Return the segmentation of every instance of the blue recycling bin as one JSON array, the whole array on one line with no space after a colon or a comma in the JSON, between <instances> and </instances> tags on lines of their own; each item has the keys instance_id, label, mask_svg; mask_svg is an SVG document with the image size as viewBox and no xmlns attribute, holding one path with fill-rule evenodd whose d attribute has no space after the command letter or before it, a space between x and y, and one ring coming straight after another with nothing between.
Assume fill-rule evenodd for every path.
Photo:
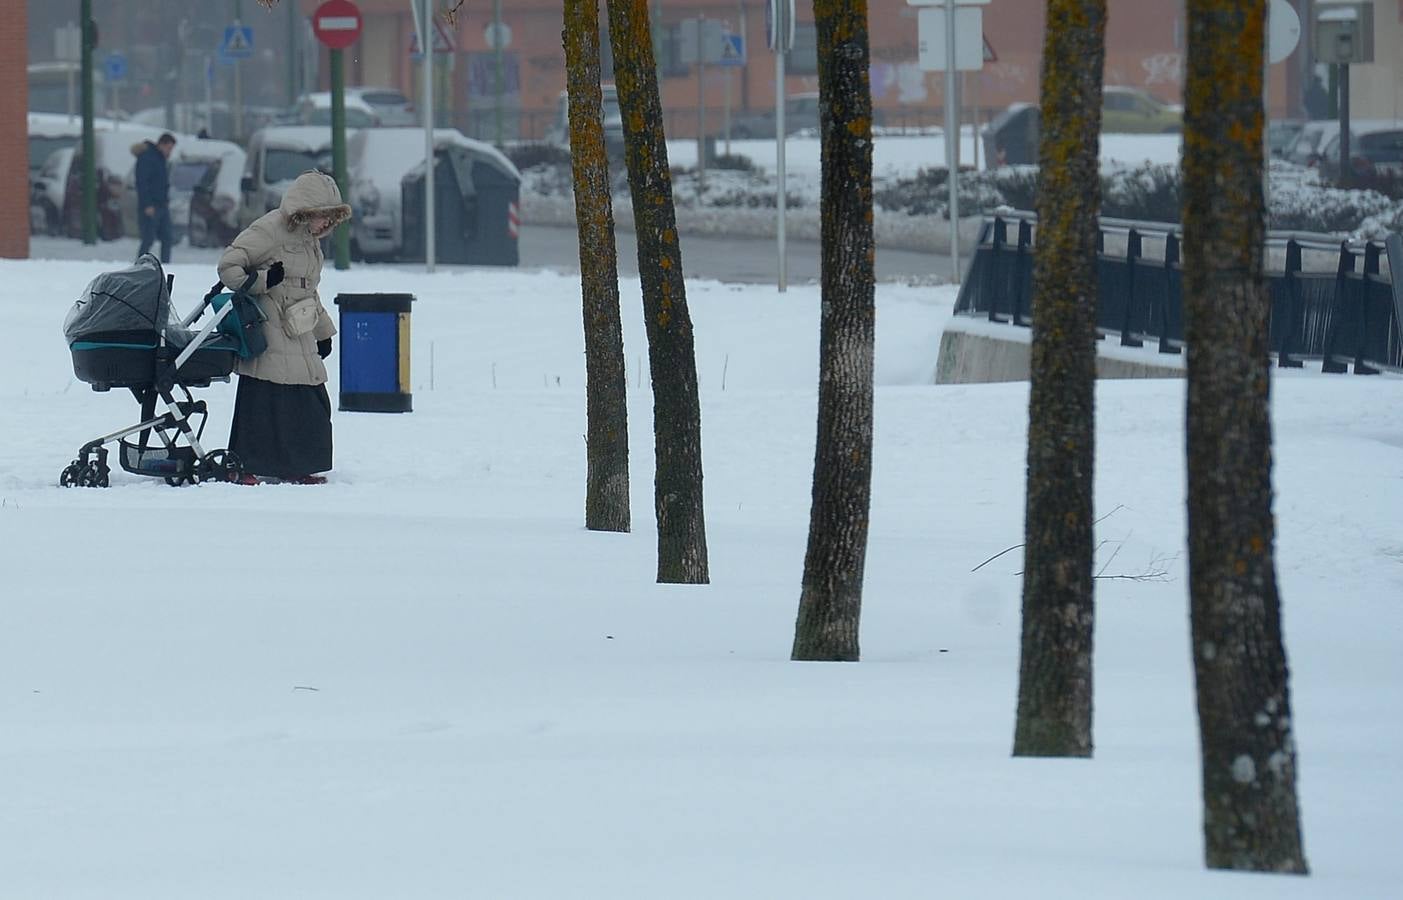
<instances>
[{"instance_id":1,"label":"blue recycling bin","mask_svg":"<svg viewBox=\"0 0 1403 900\"><path fill-rule=\"evenodd\" d=\"M374 294L338 294L334 301L339 309L339 336L340 388L338 409L344 411L383 412L412 412L412 397L410 375L410 316L413 294Z\"/></svg>"}]
</instances>

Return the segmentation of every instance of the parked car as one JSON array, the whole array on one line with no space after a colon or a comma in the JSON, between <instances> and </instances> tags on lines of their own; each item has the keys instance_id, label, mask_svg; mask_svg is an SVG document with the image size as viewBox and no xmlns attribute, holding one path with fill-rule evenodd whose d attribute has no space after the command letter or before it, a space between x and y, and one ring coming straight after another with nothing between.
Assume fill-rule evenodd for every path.
<instances>
[{"instance_id":1,"label":"parked car","mask_svg":"<svg viewBox=\"0 0 1403 900\"><path fill-rule=\"evenodd\" d=\"M1269 121L1267 139L1270 154L1274 157L1285 159L1307 123L1303 120L1291 119L1280 119Z\"/></svg>"},{"instance_id":2,"label":"parked car","mask_svg":"<svg viewBox=\"0 0 1403 900\"><path fill-rule=\"evenodd\" d=\"M623 157L624 133L616 86L612 84L601 84L603 122L606 150L611 156ZM568 97L566 92L562 91L558 98L556 113L547 131L546 142L567 150L569 146Z\"/></svg>"},{"instance_id":3,"label":"parked car","mask_svg":"<svg viewBox=\"0 0 1403 900\"><path fill-rule=\"evenodd\" d=\"M162 133L161 129L125 124L113 129L95 133L94 138L97 193L97 236L103 240L115 240L123 235L122 203L136 159L132 149L145 140L156 141ZM83 150L81 144L75 144L64 199L64 233L73 238L82 238L82 190ZM178 142L192 139L177 135Z\"/></svg>"},{"instance_id":4,"label":"parked car","mask_svg":"<svg viewBox=\"0 0 1403 900\"><path fill-rule=\"evenodd\" d=\"M1338 131L1338 122L1329 120L1313 120L1305 123L1285 157L1288 161L1303 166L1315 166L1319 161L1321 152L1330 136Z\"/></svg>"},{"instance_id":5,"label":"parked car","mask_svg":"<svg viewBox=\"0 0 1403 900\"><path fill-rule=\"evenodd\" d=\"M69 146L54 149L37 174L31 175L31 231L36 234L60 235L63 229L64 200L67 189L68 176L74 154L74 147Z\"/></svg>"},{"instance_id":6,"label":"parked car","mask_svg":"<svg viewBox=\"0 0 1403 900\"><path fill-rule=\"evenodd\" d=\"M73 147L82 139L82 117L54 113L30 112L27 116L28 144L28 163L31 177L35 176L45 164L54 150ZM94 119L94 127L96 132L111 131L120 125L114 120L99 117Z\"/></svg>"},{"instance_id":7,"label":"parked car","mask_svg":"<svg viewBox=\"0 0 1403 900\"><path fill-rule=\"evenodd\" d=\"M317 169L332 174L332 136L330 127L308 126L271 126L254 133L250 139L240 184L239 225L241 229L280 204L285 190L297 176L308 170ZM354 136L348 133L348 142Z\"/></svg>"},{"instance_id":8,"label":"parked car","mask_svg":"<svg viewBox=\"0 0 1403 900\"><path fill-rule=\"evenodd\" d=\"M351 98L367 105L375 115L380 125L389 127L418 125L422 124L410 100L399 90L392 88L365 86L357 86L344 89L349 102Z\"/></svg>"},{"instance_id":9,"label":"parked car","mask_svg":"<svg viewBox=\"0 0 1403 900\"><path fill-rule=\"evenodd\" d=\"M192 246L207 247L222 247L232 242L239 232L239 206L241 194L240 185L245 167L246 154L240 146L219 142L200 142L222 144L222 152L205 170L200 180L192 189L189 200L189 241Z\"/></svg>"},{"instance_id":10,"label":"parked car","mask_svg":"<svg viewBox=\"0 0 1403 900\"><path fill-rule=\"evenodd\" d=\"M238 145L231 142L203 139L188 138L177 142L168 164L170 192L169 201L173 243L178 243L187 236L191 219L191 205L194 192L211 168L219 168L226 158L233 157L232 166L242 172L244 152ZM130 237L139 236L139 222L135 188L134 169L127 177L121 205L124 234ZM233 199L237 200L237 175Z\"/></svg>"},{"instance_id":11,"label":"parked car","mask_svg":"<svg viewBox=\"0 0 1403 900\"><path fill-rule=\"evenodd\" d=\"M1350 155L1351 171L1356 175L1403 176L1403 121L1350 123ZM1326 177L1337 178L1341 170L1341 145L1339 131L1337 127L1335 133L1326 143L1319 160L1319 168Z\"/></svg>"},{"instance_id":12,"label":"parked car","mask_svg":"<svg viewBox=\"0 0 1403 900\"><path fill-rule=\"evenodd\" d=\"M1305 124L1287 156L1288 161L1304 166L1311 167L1319 165L1333 142L1337 145L1339 132L1339 120L1312 120ZM1388 130L1403 127L1398 121L1386 119L1359 119L1351 122L1351 135L1362 134L1380 130ZM1338 150L1336 150L1336 163L1338 163ZM1351 156L1356 155L1352 147Z\"/></svg>"},{"instance_id":13,"label":"parked car","mask_svg":"<svg viewBox=\"0 0 1403 900\"><path fill-rule=\"evenodd\" d=\"M192 101L173 103L174 130L194 135L204 131L208 138L229 141L235 140L234 115L233 105L225 101ZM245 137L261 128L278 123L288 112L275 107L244 104L242 111L241 131ZM145 108L133 114L130 122L163 128L167 127L167 110L165 106Z\"/></svg>"},{"instance_id":14,"label":"parked car","mask_svg":"<svg viewBox=\"0 0 1403 900\"><path fill-rule=\"evenodd\" d=\"M351 184L349 201L355 213L351 223L352 255L370 261L390 261L401 257L404 238L402 207L404 178L413 170L423 168L425 149L424 130L414 127L368 129L359 131L348 142L348 166ZM434 131L436 156L450 153L458 159L488 159L500 169L519 175L513 165L493 145L466 137L456 129L445 128ZM462 172L458 178L472 188L471 172Z\"/></svg>"},{"instance_id":15,"label":"parked car","mask_svg":"<svg viewBox=\"0 0 1403 900\"><path fill-rule=\"evenodd\" d=\"M1123 86L1106 86L1103 90L1102 133L1172 133L1182 131L1182 107L1164 103L1143 89Z\"/></svg>"},{"instance_id":16,"label":"parked car","mask_svg":"<svg viewBox=\"0 0 1403 900\"><path fill-rule=\"evenodd\" d=\"M310 126L330 126L332 122L332 100L330 92L320 92L305 95L295 107L297 124ZM359 128L376 127L382 124L375 108L363 99L352 95L348 91L344 103L347 128Z\"/></svg>"},{"instance_id":17,"label":"parked car","mask_svg":"<svg viewBox=\"0 0 1403 900\"><path fill-rule=\"evenodd\" d=\"M807 131L817 132L819 125L819 96L817 91L790 95L786 98L784 127L786 136ZM737 140L752 139L772 139L776 137L776 116L774 108L770 108L732 116L730 126L730 137Z\"/></svg>"}]
</instances>

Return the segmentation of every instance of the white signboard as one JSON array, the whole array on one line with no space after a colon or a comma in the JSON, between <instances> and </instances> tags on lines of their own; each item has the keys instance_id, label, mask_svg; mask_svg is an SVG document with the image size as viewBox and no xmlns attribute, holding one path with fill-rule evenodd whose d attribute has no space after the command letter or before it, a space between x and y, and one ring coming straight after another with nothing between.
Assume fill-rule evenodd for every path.
<instances>
[{"instance_id":1,"label":"white signboard","mask_svg":"<svg viewBox=\"0 0 1403 900\"><path fill-rule=\"evenodd\" d=\"M1291 55L1299 43L1301 31L1300 20L1296 10L1285 0L1271 0L1269 12L1268 33L1268 60L1273 64L1281 62Z\"/></svg>"},{"instance_id":2,"label":"white signboard","mask_svg":"<svg viewBox=\"0 0 1403 900\"><path fill-rule=\"evenodd\" d=\"M978 6L955 5L955 68L960 71L977 71L983 68L984 57L984 43L982 27L982 8ZM946 69L946 11L944 7L923 6L917 10L918 24L918 67L926 71L942 71Z\"/></svg>"}]
</instances>

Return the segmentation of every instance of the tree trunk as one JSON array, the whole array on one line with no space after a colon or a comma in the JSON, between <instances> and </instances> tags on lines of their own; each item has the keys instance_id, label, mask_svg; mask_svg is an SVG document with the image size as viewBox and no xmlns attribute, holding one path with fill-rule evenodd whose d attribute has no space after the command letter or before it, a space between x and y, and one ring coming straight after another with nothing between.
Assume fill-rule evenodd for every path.
<instances>
[{"instance_id":1,"label":"tree trunk","mask_svg":"<svg viewBox=\"0 0 1403 900\"><path fill-rule=\"evenodd\" d=\"M1206 861L1209 868L1306 873L1295 784L1295 747L1274 560L1269 402L1269 297L1263 277L1264 214L1262 85L1266 0L1187 0L1189 34L1184 153L1184 297L1188 372L1187 403L1188 532L1192 639L1200 733Z\"/></svg>"},{"instance_id":2,"label":"tree trunk","mask_svg":"<svg viewBox=\"0 0 1403 900\"><path fill-rule=\"evenodd\" d=\"M656 472L655 502L658 530L658 583L709 583L708 562L704 521L700 413L692 327L686 299L654 55L646 0L608 0L609 32L614 55L615 76L624 128L626 160L634 214L653 394Z\"/></svg>"},{"instance_id":3,"label":"tree trunk","mask_svg":"<svg viewBox=\"0 0 1403 900\"><path fill-rule=\"evenodd\" d=\"M565 0L563 42L566 60L571 158L580 253L587 387L587 406L585 523L588 530L626 532L630 530L629 470L625 364L622 341L616 246L607 154L602 121L598 8L596 0Z\"/></svg>"},{"instance_id":4,"label":"tree trunk","mask_svg":"<svg viewBox=\"0 0 1403 900\"><path fill-rule=\"evenodd\" d=\"M855 661L859 659L859 626L871 495L873 407L874 297L874 242L872 218L871 104L866 0L815 0L821 116L821 319L818 418L810 526L792 660Z\"/></svg>"},{"instance_id":5,"label":"tree trunk","mask_svg":"<svg viewBox=\"0 0 1403 900\"><path fill-rule=\"evenodd\" d=\"M1035 254L1019 694L1013 752L1015 756L1089 757L1092 753L1093 649L1093 538L1094 410L1097 287L1096 246L1100 201L1098 152L1106 19L1105 0L1048 0L1041 84L1040 175L1037 201L1038 221Z\"/></svg>"}]
</instances>

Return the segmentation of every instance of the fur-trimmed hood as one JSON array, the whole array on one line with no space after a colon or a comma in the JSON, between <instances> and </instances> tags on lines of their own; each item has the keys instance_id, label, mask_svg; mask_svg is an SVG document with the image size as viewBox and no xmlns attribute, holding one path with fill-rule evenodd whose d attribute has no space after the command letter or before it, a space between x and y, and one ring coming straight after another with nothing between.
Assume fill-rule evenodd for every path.
<instances>
[{"instance_id":1,"label":"fur-trimmed hood","mask_svg":"<svg viewBox=\"0 0 1403 900\"><path fill-rule=\"evenodd\" d=\"M339 189L334 179L320 171L311 170L301 174L285 192L279 208L281 213L285 216L290 230L295 230L303 226L312 218L326 215L334 226L351 218L352 212L351 207L343 202Z\"/></svg>"}]
</instances>

